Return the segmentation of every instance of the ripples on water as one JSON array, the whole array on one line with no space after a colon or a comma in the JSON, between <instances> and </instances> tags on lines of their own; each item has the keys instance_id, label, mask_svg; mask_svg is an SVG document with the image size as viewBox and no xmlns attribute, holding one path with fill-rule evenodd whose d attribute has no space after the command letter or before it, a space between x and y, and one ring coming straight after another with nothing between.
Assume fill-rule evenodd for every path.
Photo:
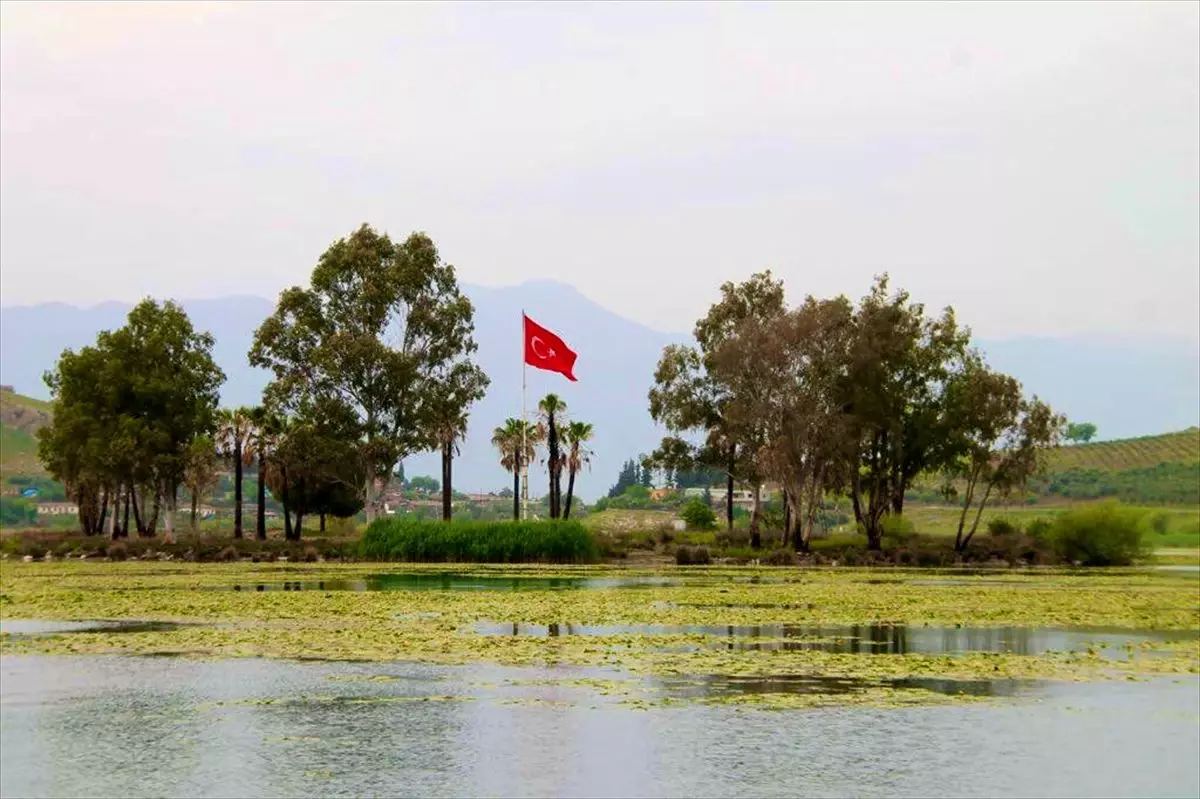
<instances>
[{"instance_id":1,"label":"ripples on water","mask_svg":"<svg viewBox=\"0 0 1200 799\"><path fill-rule=\"evenodd\" d=\"M212 661L106 657L57 658L6 656L0 658L0 796L299 796L422 795L435 796L1027 796L1196 796L1200 790L1195 754L1200 748L1200 681L1194 678L1137 683L1012 685L1024 697L996 704L906 708L843 708L780 713L691 704L634 711L574 680L615 676L600 670L303 663L241 659ZM701 692L776 690L779 686L740 678L699 677L645 682L647 692L671 695ZM803 690L802 679L772 678L789 690Z\"/></svg>"}]
</instances>

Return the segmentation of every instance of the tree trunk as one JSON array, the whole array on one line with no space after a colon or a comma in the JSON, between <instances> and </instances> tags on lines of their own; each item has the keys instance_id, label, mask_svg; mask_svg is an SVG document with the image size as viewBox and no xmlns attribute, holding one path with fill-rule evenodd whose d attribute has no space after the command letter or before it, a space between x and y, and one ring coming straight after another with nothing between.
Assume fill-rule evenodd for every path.
<instances>
[{"instance_id":1,"label":"tree trunk","mask_svg":"<svg viewBox=\"0 0 1200 799\"><path fill-rule=\"evenodd\" d=\"M292 540L292 528L290 510L288 505L285 501L282 505L285 525L285 540Z\"/></svg>"},{"instance_id":2,"label":"tree trunk","mask_svg":"<svg viewBox=\"0 0 1200 799\"><path fill-rule=\"evenodd\" d=\"M197 532L197 509L198 501L195 491L191 492L190 525L193 535Z\"/></svg>"},{"instance_id":3,"label":"tree trunk","mask_svg":"<svg viewBox=\"0 0 1200 799\"><path fill-rule=\"evenodd\" d=\"M326 530L326 515L323 511L320 515L320 532L325 534Z\"/></svg>"},{"instance_id":4,"label":"tree trunk","mask_svg":"<svg viewBox=\"0 0 1200 799\"><path fill-rule=\"evenodd\" d=\"M297 541L301 539L303 517L303 513L299 509L296 513L294 522L292 526L292 535L290 540Z\"/></svg>"},{"instance_id":5,"label":"tree trunk","mask_svg":"<svg viewBox=\"0 0 1200 799\"><path fill-rule=\"evenodd\" d=\"M791 540L791 522L792 518L790 505L789 492L782 489L781 493L783 505L783 534L782 547L786 548Z\"/></svg>"},{"instance_id":6,"label":"tree trunk","mask_svg":"<svg viewBox=\"0 0 1200 799\"><path fill-rule=\"evenodd\" d=\"M136 531L138 532L139 536L144 535L144 521L141 513L142 509L139 503L135 488L131 484L130 493L132 501L132 505Z\"/></svg>"},{"instance_id":7,"label":"tree trunk","mask_svg":"<svg viewBox=\"0 0 1200 799\"><path fill-rule=\"evenodd\" d=\"M549 413L548 418L548 436L547 440L548 448L549 495L548 502L550 519L558 519L558 496L556 472L556 468L558 457L558 433L553 413Z\"/></svg>"},{"instance_id":8,"label":"tree trunk","mask_svg":"<svg viewBox=\"0 0 1200 799\"><path fill-rule=\"evenodd\" d=\"M111 522L114 517L108 517L108 498L109 491L106 486L101 495L99 517L97 524L97 528L96 532L104 532L106 520Z\"/></svg>"},{"instance_id":9,"label":"tree trunk","mask_svg":"<svg viewBox=\"0 0 1200 799\"><path fill-rule=\"evenodd\" d=\"M124 504L123 523L120 532L120 536L127 538L129 531L132 485L126 488L124 496Z\"/></svg>"},{"instance_id":10,"label":"tree trunk","mask_svg":"<svg viewBox=\"0 0 1200 799\"><path fill-rule=\"evenodd\" d=\"M751 547L758 550L762 545L760 527L761 495L761 484L755 482L752 489L753 499L751 518L749 527L751 536Z\"/></svg>"},{"instance_id":11,"label":"tree trunk","mask_svg":"<svg viewBox=\"0 0 1200 799\"><path fill-rule=\"evenodd\" d=\"M563 515L562 517L564 520L569 518L571 508L573 499L573 491L576 473L575 469L569 469L568 484L566 499Z\"/></svg>"},{"instance_id":12,"label":"tree trunk","mask_svg":"<svg viewBox=\"0 0 1200 799\"><path fill-rule=\"evenodd\" d=\"M732 532L734 524L734 477L732 471L732 463L731 470L727 477L726 512L728 530Z\"/></svg>"},{"instance_id":13,"label":"tree trunk","mask_svg":"<svg viewBox=\"0 0 1200 799\"><path fill-rule=\"evenodd\" d=\"M162 499L161 492L156 489L154 492L154 497L151 514L147 521L147 530L146 535L149 537L156 535Z\"/></svg>"},{"instance_id":14,"label":"tree trunk","mask_svg":"<svg viewBox=\"0 0 1200 799\"><path fill-rule=\"evenodd\" d=\"M243 458L241 442L237 441L234 448L235 486L234 528L233 537L240 540L243 536L243 491L242 487L243 471Z\"/></svg>"},{"instance_id":15,"label":"tree trunk","mask_svg":"<svg viewBox=\"0 0 1200 799\"><path fill-rule=\"evenodd\" d=\"M452 465L453 451L451 443L442 443L442 520L448 522L452 519Z\"/></svg>"},{"instance_id":16,"label":"tree trunk","mask_svg":"<svg viewBox=\"0 0 1200 799\"><path fill-rule=\"evenodd\" d=\"M163 492L166 506L165 511L165 528L164 537L165 543L174 543L174 516L177 503L177 485L171 485L167 490Z\"/></svg>"},{"instance_id":17,"label":"tree trunk","mask_svg":"<svg viewBox=\"0 0 1200 799\"><path fill-rule=\"evenodd\" d=\"M520 521L520 470L519 465L513 470L513 521Z\"/></svg>"},{"instance_id":18,"label":"tree trunk","mask_svg":"<svg viewBox=\"0 0 1200 799\"><path fill-rule=\"evenodd\" d=\"M258 461L257 498L256 523L256 538L261 541L266 539L265 504L265 474L266 462L265 457L260 450Z\"/></svg>"}]
</instances>

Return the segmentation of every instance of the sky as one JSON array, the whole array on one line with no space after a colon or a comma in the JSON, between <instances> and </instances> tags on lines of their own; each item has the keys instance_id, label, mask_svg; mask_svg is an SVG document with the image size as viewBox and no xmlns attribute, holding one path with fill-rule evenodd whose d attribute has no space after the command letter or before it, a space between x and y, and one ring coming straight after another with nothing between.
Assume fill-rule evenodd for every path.
<instances>
[{"instance_id":1,"label":"sky","mask_svg":"<svg viewBox=\"0 0 1200 799\"><path fill-rule=\"evenodd\" d=\"M790 296L862 295L880 271L932 308L949 305L982 337L1103 334L1200 339L1200 4L1187 2L653 4L211 3L37 4L8 0L0 6L0 302L4 305L248 294L272 297L284 286L303 283L323 249L365 221L400 238L417 229L429 233L465 282L498 287L536 279L562 280L614 311L662 331L688 331L726 282L768 268L784 279Z\"/></svg>"}]
</instances>

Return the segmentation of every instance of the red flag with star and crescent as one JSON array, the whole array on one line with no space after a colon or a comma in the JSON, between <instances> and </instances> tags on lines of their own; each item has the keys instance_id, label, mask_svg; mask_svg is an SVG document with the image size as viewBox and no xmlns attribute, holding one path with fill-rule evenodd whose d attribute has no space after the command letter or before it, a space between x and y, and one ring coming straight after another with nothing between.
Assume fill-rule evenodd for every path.
<instances>
[{"instance_id":1,"label":"red flag with star and crescent","mask_svg":"<svg viewBox=\"0 0 1200 799\"><path fill-rule=\"evenodd\" d=\"M578 381L572 372L578 355L566 345L558 335L538 324L523 314L524 334L525 363L541 369L560 373L572 381Z\"/></svg>"}]
</instances>

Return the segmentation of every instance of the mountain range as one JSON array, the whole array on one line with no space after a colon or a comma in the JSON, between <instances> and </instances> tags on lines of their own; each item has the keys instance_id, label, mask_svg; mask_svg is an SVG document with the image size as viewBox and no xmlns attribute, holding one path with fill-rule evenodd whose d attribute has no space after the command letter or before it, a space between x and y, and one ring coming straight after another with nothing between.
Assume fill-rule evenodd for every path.
<instances>
[{"instance_id":1,"label":"mountain range","mask_svg":"<svg viewBox=\"0 0 1200 799\"><path fill-rule=\"evenodd\" d=\"M487 396L472 408L468 435L455 466L456 488L469 492L497 490L509 484L490 445L491 431L506 418L522 412L521 311L556 332L578 353L577 383L531 368L525 371L525 406L533 416L538 399L553 390L567 402L570 417L591 422L596 426L592 469L579 476L576 492L587 501L601 496L615 479L623 461L653 448L664 433L649 417L646 397L656 363L664 345L689 341L690 335L659 332L605 309L570 286L552 281L536 281L506 288L462 287L476 307L477 360L492 380ZM1186 428L1200 422L1200 355L1195 344L1092 336L976 341L991 365L1010 374L1071 419L1096 423L1102 439L1124 438ZM85 308L56 303L0 308L0 381L22 394L45 400L50 396L41 376L65 349L89 345L99 331L121 326L131 305L111 301ZM215 335L214 357L226 374L221 401L229 406L257 404L269 374L249 366L246 356L255 328L273 311L274 301L261 297L231 296L181 302L196 326ZM406 474L440 474L436 455L421 454L405 460Z\"/></svg>"}]
</instances>

